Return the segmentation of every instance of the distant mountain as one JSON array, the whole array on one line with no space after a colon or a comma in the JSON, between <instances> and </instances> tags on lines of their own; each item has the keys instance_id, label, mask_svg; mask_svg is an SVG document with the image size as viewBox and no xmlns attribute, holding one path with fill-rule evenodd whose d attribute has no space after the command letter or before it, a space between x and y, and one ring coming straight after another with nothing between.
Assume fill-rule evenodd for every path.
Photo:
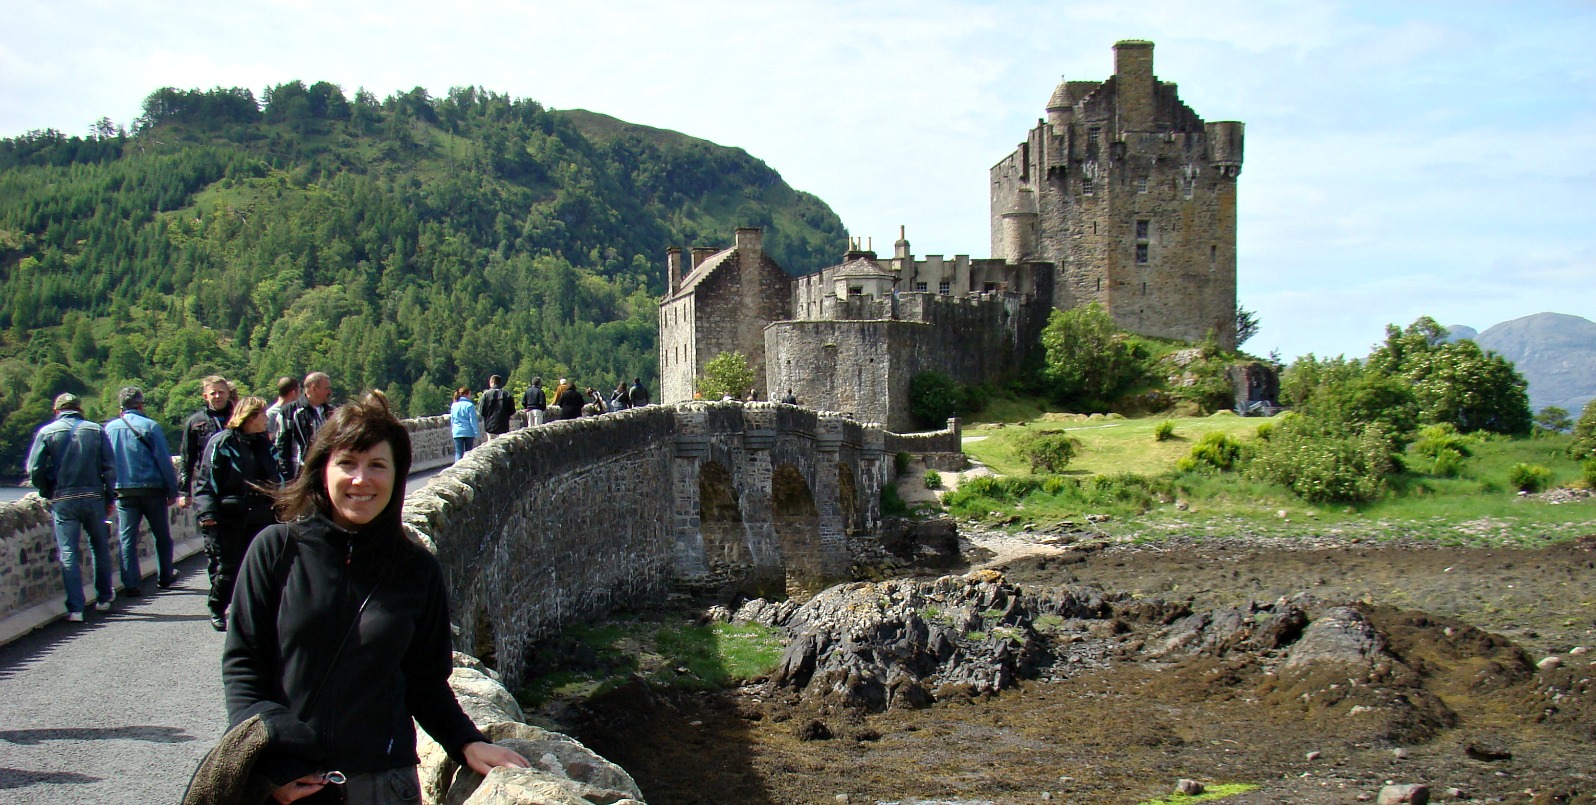
<instances>
[{"instance_id":1,"label":"distant mountain","mask_svg":"<svg viewBox=\"0 0 1596 805\"><path fill-rule=\"evenodd\" d=\"M1464 340L1475 340L1478 335L1478 331L1472 327L1454 324L1447 326L1449 334L1447 340L1449 343Z\"/></svg>"},{"instance_id":2,"label":"distant mountain","mask_svg":"<svg viewBox=\"0 0 1596 805\"><path fill-rule=\"evenodd\" d=\"M1513 362L1529 384L1528 393L1532 410L1538 411L1547 406L1559 406L1576 416L1591 399L1596 398L1596 323L1577 316L1547 312L1536 314L1495 325L1478 334L1474 339L1482 348L1499 353Z\"/></svg>"}]
</instances>

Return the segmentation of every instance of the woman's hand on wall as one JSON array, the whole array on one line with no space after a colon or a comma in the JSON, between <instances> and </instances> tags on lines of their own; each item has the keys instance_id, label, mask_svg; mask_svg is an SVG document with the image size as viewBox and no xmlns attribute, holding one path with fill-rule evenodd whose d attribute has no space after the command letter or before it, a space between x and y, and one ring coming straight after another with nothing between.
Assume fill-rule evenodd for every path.
<instances>
[{"instance_id":1,"label":"woman's hand on wall","mask_svg":"<svg viewBox=\"0 0 1596 805\"><path fill-rule=\"evenodd\" d=\"M491 743L475 742L466 745L463 749L463 753L471 769L485 776L494 768L503 766L525 768L530 766L529 761L514 750Z\"/></svg>"}]
</instances>

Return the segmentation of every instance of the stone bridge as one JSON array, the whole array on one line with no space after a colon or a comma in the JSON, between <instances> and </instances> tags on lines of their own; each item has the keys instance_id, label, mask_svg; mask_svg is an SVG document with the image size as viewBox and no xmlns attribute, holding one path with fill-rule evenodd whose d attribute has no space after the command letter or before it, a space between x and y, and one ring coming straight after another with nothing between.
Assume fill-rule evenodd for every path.
<instances>
[{"instance_id":1,"label":"stone bridge","mask_svg":"<svg viewBox=\"0 0 1596 805\"><path fill-rule=\"evenodd\" d=\"M879 556L880 489L891 477L896 452L957 453L958 426L931 434L899 435L837 415L772 403L692 403L647 408L519 430L481 446L407 498L406 524L433 545L448 574L463 651L493 658L513 690L532 644L567 624L600 617L617 608L645 604L682 589L726 595L801 595L848 578L855 563Z\"/></svg>"},{"instance_id":2,"label":"stone bridge","mask_svg":"<svg viewBox=\"0 0 1596 805\"><path fill-rule=\"evenodd\" d=\"M407 496L405 524L435 549L449 581L460 650L493 660L514 690L532 644L569 624L599 618L618 608L647 604L679 591L720 595L803 595L849 577L854 565L879 557L880 489L892 475L895 453L954 454L959 453L958 423L934 433L900 435L835 414L772 403L691 403L657 406L519 430L481 445ZM36 498L0 509L0 643L63 614L48 514ZM452 455L447 416L409 420L417 470L449 464ZM191 553L198 548L189 513L173 511L174 536Z\"/></svg>"}]
</instances>

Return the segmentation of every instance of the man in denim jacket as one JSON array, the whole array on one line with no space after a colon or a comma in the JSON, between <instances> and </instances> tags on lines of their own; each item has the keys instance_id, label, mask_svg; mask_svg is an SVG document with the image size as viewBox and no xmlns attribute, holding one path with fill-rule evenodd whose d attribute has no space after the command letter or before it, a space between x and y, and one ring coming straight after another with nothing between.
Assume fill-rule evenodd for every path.
<instances>
[{"instance_id":1,"label":"man in denim jacket","mask_svg":"<svg viewBox=\"0 0 1596 805\"><path fill-rule=\"evenodd\" d=\"M116 594L113 586L107 523L112 507L112 492L116 477L111 448L101 426L84 420L79 399L71 393L63 393L54 400L55 420L39 429L31 446L26 467L31 482L51 504L63 583L66 588L68 621L82 623L85 601L80 565L79 538L82 531L88 530L95 563L96 610L107 611Z\"/></svg>"},{"instance_id":2,"label":"man in denim jacket","mask_svg":"<svg viewBox=\"0 0 1596 805\"><path fill-rule=\"evenodd\" d=\"M105 423L105 432L111 446L116 470L115 488L121 553L121 579L126 596L140 597L142 576L138 554L141 520L147 520L155 543L158 568L157 587L168 590L175 580L169 506L175 503L179 489L168 443L158 423L143 414L144 397L139 386L127 386L119 391L120 416Z\"/></svg>"}]
</instances>

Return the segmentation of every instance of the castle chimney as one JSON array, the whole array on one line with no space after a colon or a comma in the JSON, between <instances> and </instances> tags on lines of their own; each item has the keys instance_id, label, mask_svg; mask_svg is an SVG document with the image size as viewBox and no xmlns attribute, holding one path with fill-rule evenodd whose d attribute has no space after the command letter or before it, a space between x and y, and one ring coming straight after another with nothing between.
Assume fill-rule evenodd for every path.
<instances>
[{"instance_id":1,"label":"castle chimney","mask_svg":"<svg viewBox=\"0 0 1596 805\"><path fill-rule=\"evenodd\" d=\"M693 270L698 268L707 258L711 256L717 251L714 247L702 246L693 246L691 249L691 262Z\"/></svg>"},{"instance_id":2,"label":"castle chimney","mask_svg":"<svg viewBox=\"0 0 1596 805\"><path fill-rule=\"evenodd\" d=\"M672 293L678 290L681 281L682 255L682 249L676 246L672 246L667 249L668 290Z\"/></svg>"},{"instance_id":3,"label":"castle chimney","mask_svg":"<svg viewBox=\"0 0 1596 805\"><path fill-rule=\"evenodd\" d=\"M1136 131L1153 131L1155 119L1155 78L1153 70L1153 42L1141 40L1124 40L1114 44L1118 119L1119 132Z\"/></svg>"},{"instance_id":4,"label":"castle chimney","mask_svg":"<svg viewBox=\"0 0 1596 805\"><path fill-rule=\"evenodd\" d=\"M758 254L762 253L762 227L738 227L735 231L735 245L740 253L749 253Z\"/></svg>"}]
</instances>

